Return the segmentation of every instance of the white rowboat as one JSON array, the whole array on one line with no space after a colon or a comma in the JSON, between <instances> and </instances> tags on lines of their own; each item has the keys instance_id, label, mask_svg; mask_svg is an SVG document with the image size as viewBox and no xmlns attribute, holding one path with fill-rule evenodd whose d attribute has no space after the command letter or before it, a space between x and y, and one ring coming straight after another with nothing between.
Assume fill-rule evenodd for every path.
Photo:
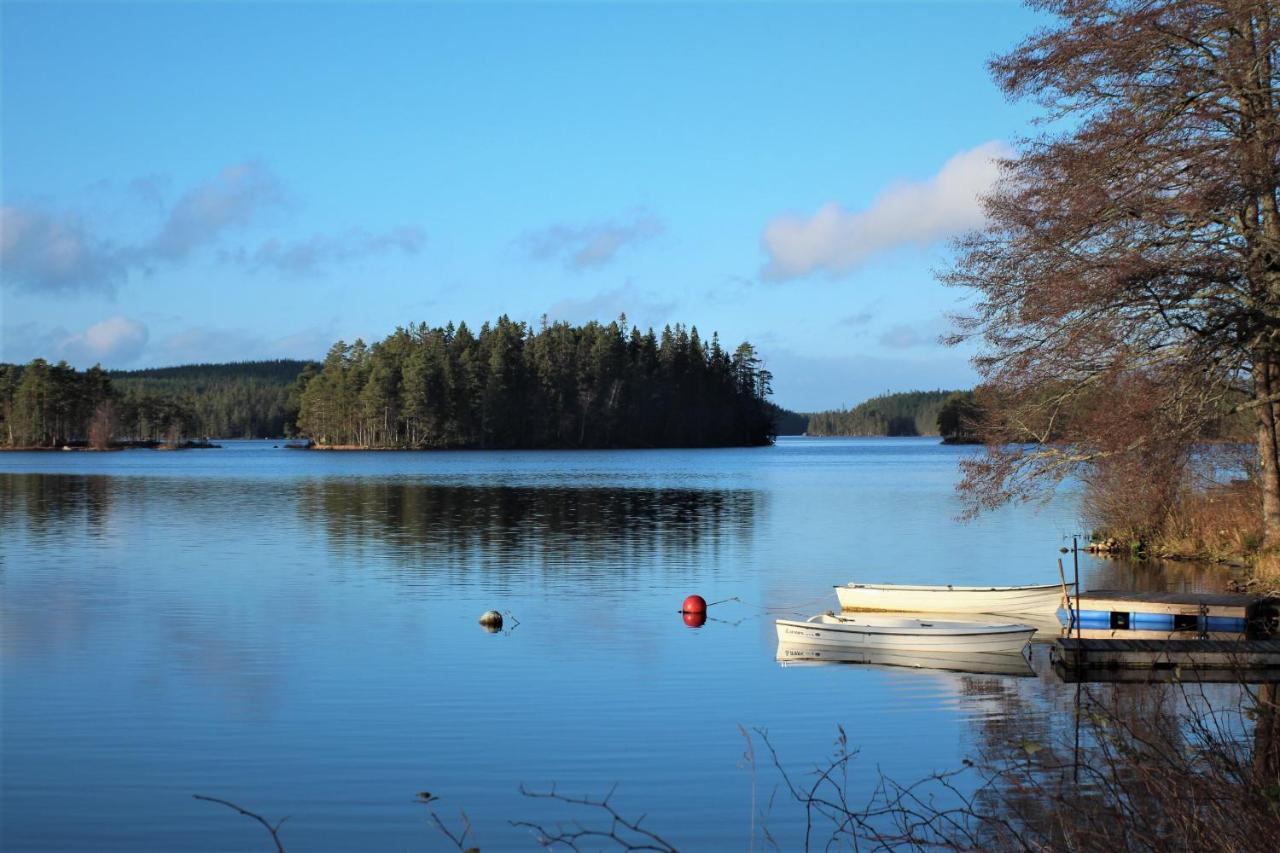
<instances>
[{"instance_id":1,"label":"white rowboat","mask_svg":"<svg viewBox=\"0 0 1280 853\"><path fill-rule=\"evenodd\" d=\"M875 614L853 616L826 614L812 617L806 621L776 620L777 635L780 643L792 646L818 646L836 648L903 650L960 653L974 652L993 653L1016 653L1022 650L1035 632L1034 627L1023 624L941 621L924 618L892 617Z\"/></svg>"},{"instance_id":2,"label":"white rowboat","mask_svg":"<svg viewBox=\"0 0 1280 853\"><path fill-rule=\"evenodd\" d=\"M869 584L852 583L834 587L842 609L848 611L899 611L980 614L1056 614L1063 599L1063 586L1059 584L1016 586L985 586ZM1068 584L1069 591L1074 585Z\"/></svg>"}]
</instances>

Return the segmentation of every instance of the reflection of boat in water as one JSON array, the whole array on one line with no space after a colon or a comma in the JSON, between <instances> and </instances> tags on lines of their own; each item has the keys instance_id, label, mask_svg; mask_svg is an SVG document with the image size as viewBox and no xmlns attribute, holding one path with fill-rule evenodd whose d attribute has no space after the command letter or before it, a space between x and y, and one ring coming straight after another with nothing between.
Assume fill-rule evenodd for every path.
<instances>
[{"instance_id":1,"label":"reflection of boat in water","mask_svg":"<svg viewBox=\"0 0 1280 853\"><path fill-rule=\"evenodd\" d=\"M779 642L787 644L859 649L873 648L894 650L960 652L1020 652L1035 632L1035 628L1024 624L990 621L954 621L938 620L925 616L914 617L880 614L837 615L828 613L812 617L806 621L775 620Z\"/></svg>"},{"instance_id":2,"label":"reflection of boat in water","mask_svg":"<svg viewBox=\"0 0 1280 853\"><path fill-rule=\"evenodd\" d=\"M1022 677L1036 675L1029 661L1020 653L979 653L921 652L796 646L781 642L777 649L776 660L785 666L814 666L852 664L862 664L942 670L971 673Z\"/></svg>"},{"instance_id":3,"label":"reflection of boat in water","mask_svg":"<svg viewBox=\"0 0 1280 853\"><path fill-rule=\"evenodd\" d=\"M1042 614L1049 616L1055 615L1063 599L1064 587L1060 584L1011 586L984 586L873 584L852 583L835 587L842 609L858 611L896 611L998 614Z\"/></svg>"}]
</instances>

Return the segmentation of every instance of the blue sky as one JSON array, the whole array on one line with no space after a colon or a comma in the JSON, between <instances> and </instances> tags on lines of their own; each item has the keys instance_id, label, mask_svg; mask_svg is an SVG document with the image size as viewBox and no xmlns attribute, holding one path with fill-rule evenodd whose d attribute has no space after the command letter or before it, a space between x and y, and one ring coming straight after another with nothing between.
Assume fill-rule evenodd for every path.
<instances>
[{"instance_id":1,"label":"blue sky","mask_svg":"<svg viewBox=\"0 0 1280 853\"><path fill-rule=\"evenodd\" d=\"M680 322L757 344L774 375L777 402L805 410L849 404L881 391L970 384L968 353L935 343L965 295L937 284L930 273L947 259L947 238L981 221L975 197L992 177L991 157L1029 129L1030 107L1006 102L990 81L984 63L1031 32L1038 20L1015 2L759 3L349 3L5 3L1 7L0 359L64 358L80 366L132 367L234 359L321 356L335 339L378 339L405 322L483 321L504 312L517 319L610 320L622 311L641 326Z\"/></svg>"}]
</instances>

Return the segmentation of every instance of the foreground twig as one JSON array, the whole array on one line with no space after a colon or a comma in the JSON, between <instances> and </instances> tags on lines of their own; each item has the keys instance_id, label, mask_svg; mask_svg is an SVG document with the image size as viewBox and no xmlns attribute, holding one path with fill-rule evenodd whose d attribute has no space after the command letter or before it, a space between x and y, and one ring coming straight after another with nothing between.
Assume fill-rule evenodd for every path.
<instances>
[{"instance_id":1,"label":"foreground twig","mask_svg":"<svg viewBox=\"0 0 1280 853\"><path fill-rule=\"evenodd\" d=\"M247 810L232 802L218 798L197 794L193 794L194 799L221 804L257 821L263 825L270 834L278 853L284 853L285 849L279 837L279 829L284 822L288 820L288 816L280 819L277 823L273 825L261 815Z\"/></svg>"},{"instance_id":2,"label":"foreground twig","mask_svg":"<svg viewBox=\"0 0 1280 853\"><path fill-rule=\"evenodd\" d=\"M479 850L475 846L467 847L465 842L469 835L474 836L472 827L465 811L459 813L462 823L462 831L456 835L450 830L437 813L433 811L430 816L438 830L450 840L461 853L469 853L473 850Z\"/></svg>"},{"instance_id":3,"label":"foreground twig","mask_svg":"<svg viewBox=\"0 0 1280 853\"><path fill-rule=\"evenodd\" d=\"M581 851L578 843L589 840L611 842L621 850L632 851L662 851L666 853L676 853L676 848L660 836L640 825L646 815L630 820L625 818L610 804L616 785L601 799L596 800L586 796L576 797L557 793L554 783L547 793L531 791L521 784L520 794L533 799L551 799L567 804L598 809L607 815L609 823L607 828L594 828L575 822L571 829L558 825L552 830L534 822L513 820L510 825L529 828L535 833L538 843L547 848L560 845L574 851Z\"/></svg>"}]
</instances>

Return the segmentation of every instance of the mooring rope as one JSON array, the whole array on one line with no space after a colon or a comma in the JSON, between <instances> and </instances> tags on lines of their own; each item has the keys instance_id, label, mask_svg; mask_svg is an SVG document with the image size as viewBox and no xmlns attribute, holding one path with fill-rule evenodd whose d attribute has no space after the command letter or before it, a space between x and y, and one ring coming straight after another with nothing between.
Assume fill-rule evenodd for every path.
<instances>
[{"instance_id":1,"label":"mooring rope","mask_svg":"<svg viewBox=\"0 0 1280 853\"><path fill-rule=\"evenodd\" d=\"M772 605L764 605L747 602L736 596L725 601L735 600L744 606L755 609L760 611L760 615L771 614L779 615L796 614L812 616L811 608L824 602L830 603L830 598L827 594L803 601Z\"/></svg>"}]
</instances>

